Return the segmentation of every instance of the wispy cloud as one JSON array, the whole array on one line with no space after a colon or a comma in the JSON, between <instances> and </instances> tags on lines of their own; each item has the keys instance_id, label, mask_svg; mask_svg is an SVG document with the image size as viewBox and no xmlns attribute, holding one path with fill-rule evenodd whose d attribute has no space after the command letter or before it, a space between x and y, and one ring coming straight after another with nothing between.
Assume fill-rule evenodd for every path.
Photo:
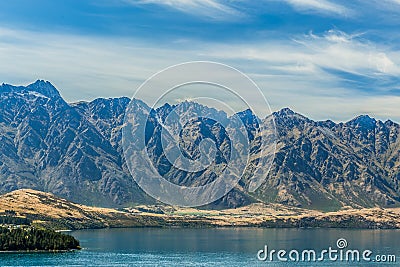
<instances>
[{"instance_id":1,"label":"wispy cloud","mask_svg":"<svg viewBox=\"0 0 400 267\"><path fill-rule=\"evenodd\" d=\"M364 34L348 34L334 29L323 34L317 35L312 33L296 37L291 41L277 40L249 45L219 45L211 47L206 54L215 56L222 60L233 62L247 62L243 66L256 80L265 91L271 100L273 107L283 107L286 103L299 110L318 118L324 117L342 120L358 113L369 113L384 118L383 113L399 120L400 114L399 106L400 82L400 52L364 39ZM378 98L381 104L387 100L388 105L378 113L379 106L369 107L369 103L379 103L373 100ZM334 105L341 108L339 113L335 110ZM319 103L331 103L323 106ZM349 105L344 108L344 103ZM394 99L389 100L392 95Z\"/></svg>"},{"instance_id":2,"label":"wispy cloud","mask_svg":"<svg viewBox=\"0 0 400 267\"><path fill-rule=\"evenodd\" d=\"M244 16L244 14L237 9L227 4L222 1L216 0L123 0L129 3L135 5L155 4L169 7L180 11L186 13L193 15L205 17L210 18L217 20L230 20L235 18Z\"/></svg>"},{"instance_id":3,"label":"wispy cloud","mask_svg":"<svg viewBox=\"0 0 400 267\"><path fill-rule=\"evenodd\" d=\"M375 44L362 38L362 34L356 34L352 35L336 30L331 30L321 35L317 35L312 33L305 35L294 37L291 41L277 40L266 42L261 42L254 45L241 45L225 47L222 45L215 51L209 52L216 56L249 60L260 61L268 64L268 67L290 72L308 72L313 75L318 71L330 69L366 76L373 76L380 77L384 75L396 76L400 75L400 66L399 51L393 51L389 48Z\"/></svg>"},{"instance_id":4,"label":"wispy cloud","mask_svg":"<svg viewBox=\"0 0 400 267\"><path fill-rule=\"evenodd\" d=\"M135 5L153 4L165 6L187 13L198 16L201 16L211 18L218 20L229 20L247 15L239 6L256 6L261 3L255 3L251 4L239 1L215 0L122 0ZM318 13L327 15L346 16L353 14L353 11L343 5L331 2L327 0L271 0L274 1L283 1L290 5L299 12L314 13ZM400 1L400 0L389 0L392 1Z\"/></svg>"},{"instance_id":5,"label":"wispy cloud","mask_svg":"<svg viewBox=\"0 0 400 267\"><path fill-rule=\"evenodd\" d=\"M189 40L176 46L167 46L161 47L157 44L130 38L121 38L113 39L72 35L49 34L0 28L0 76L3 82L15 84L27 83L39 78L53 81L68 101L87 100L99 97L131 96L141 83L157 71L174 64L195 60L213 60L231 65L250 75L265 93L273 110L289 106L316 119L325 119L346 120L359 113L368 113L382 119L390 118L400 121L400 102L399 89L394 86L400 84L400 52L365 40L363 35L348 34L338 31L332 31L317 35L312 33L295 37L291 40L267 40L255 43L233 43L229 44L193 41ZM357 84L361 83L361 89L354 88ZM156 95L160 92L147 92Z\"/></svg>"},{"instance_id":6,"label":"wispy cloud","mask_svg":"<svg viewBox=\"0 0 400 267\"><path fill-rule=\"evenodd\" d=\"M161 48L136 39L117 38L111 40L107 38L97 37L86 37L78 35L43 33L0 28L0 76L3 82L14 84L28 83L38 79L50 80L60 89L62 94L68 101L88 100L100 97L131 96L138 86L153 73L158 70L185 60L185 54L184 50L176 51Z\"/></svg>"},{"instance_id":7,"label":"wispy cloud","mask_svg":"<svg viewBox=\"0 0 400 267\"><path fill-rule=\"evenodd\" d=\"M400 0L387 0L385 1L391 2L397 4L399 4L400 6Z\"/></svg>"},{"instance_id":8,"label":"wispy cloud","mask_svg":"<svg viewBox=\"0 0 400 267\"><path fill-rule=\"evenodd\" d=\"M398 59L398 51L392 51L388 48L373 43L362 39L362 35L358 34L352 35L336 30L331 30L321 36L311 34L295 40L309 49L313 63L321 67L337 69L343 71L363 75L393 75L398 76L400 73L400 62Z\"/></svg>"},{"instance_id":9,"label":"wispy cloud","mask_svg":"<svg viewBox=\"0 0 400 267\"><path fill-rule=\"evenodd\" d=\"M331 14L343 16L347 16L353 13L353 11L342 5L337 4L326 0L283 0L292 6L296 9L300 11L324 13L329 14Z\"/></svg>"}]
</instances>

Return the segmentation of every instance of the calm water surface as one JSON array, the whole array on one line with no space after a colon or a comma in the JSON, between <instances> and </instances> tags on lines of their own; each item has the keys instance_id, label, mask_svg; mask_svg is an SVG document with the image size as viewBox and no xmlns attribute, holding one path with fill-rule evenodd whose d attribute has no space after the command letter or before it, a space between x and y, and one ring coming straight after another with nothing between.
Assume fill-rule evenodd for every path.
<instances>
[{"instance_id":1,"label":"calm water surface","mask_svg":"<svg viewBox=\"0 0 400 267\"><path fill-rule=\"evenodd\" d=\"M70 233L80 240L83 250L69 253L30 253L0 254L0 266L7 266L216 266L344 266L400 266L400 257L396 259L398 263L351 263L326 261L310 263L278 262L276 258L274 262L262 262L257 259L257 252L266 245L271 249L279 250L283 249L289 251L293 249L301 251L305 249L313 249L317 251L331 247L336 249L336 241L340 238L346 238L348 245L347 249L370 250L375 254L400 256L400 230L353 230L331 229L256 229L252 228L200 229L138 229L110 229L77 231Z\"/></svg>"}]
</instances>

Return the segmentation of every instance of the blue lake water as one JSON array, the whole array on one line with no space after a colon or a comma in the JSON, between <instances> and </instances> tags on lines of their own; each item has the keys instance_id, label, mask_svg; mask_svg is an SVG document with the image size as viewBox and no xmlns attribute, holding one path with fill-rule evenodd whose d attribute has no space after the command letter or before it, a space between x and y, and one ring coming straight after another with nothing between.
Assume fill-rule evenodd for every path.
<instances>
[{"instance_id":1,"label":"blue lake water","mask_svg":"<svg viewBox=\"0 0 400 267\"><path fill-rule=\"evenodd\" d=\"M70 233L81 241L82 251L63 253L0 253L0 266L216 266L344 266L400 266L400 230L354 230L332 229L269 229L247 228L197 229L165 229L138 228L134 229L108 229L75 231ZM288 252L294 249L299 251L312 249L318 252L329 247L337 249L337 241L343 237L347 242L347 247L343 249L356 249L360 251L370 250L374 253L369 257L371 262L331 261L327 259L320 262L280 262L275 256L274 261L259 261L256 253L267 245L269 250L284 250ZM397 255L396 263L384 263L372 262L376 256Z\"/></svg>"}]
</instances>

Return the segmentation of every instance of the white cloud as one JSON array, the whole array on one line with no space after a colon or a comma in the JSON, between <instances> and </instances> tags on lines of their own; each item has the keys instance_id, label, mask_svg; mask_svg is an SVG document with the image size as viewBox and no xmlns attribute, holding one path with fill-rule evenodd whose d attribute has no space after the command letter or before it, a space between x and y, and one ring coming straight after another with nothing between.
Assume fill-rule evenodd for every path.
<instances>
[{"instance_id":1,"label":"white cloud","mask_svg":"<svg viewBox=\"0 0 400 267\"><path fill-rule=\"evenodd\" d=\"M291 5L296 9L300 11L312 11L325 13L329 13L342 16L349 15L353 12L344 6L337 4L331 2L326 0L283 0L286 2Z\"/></svg>"},{"instance_id":2,"label":"white cloud","mask_svg":"<svg viewBox=\"0 0 400 267\"><path fill-rule=\"evenodd\" d=\"M274 69L279 69L283 71L307 73L313 75L325 69L331 69L355 74L359 75L370 76L377 74L396 76L400 75L400 60L398 51L392 51L385 47L380 47L370 42L363 40L361 35L349 35L343 32L332 30L322 35L311 34L296 37L291 41L272 41L250 45L246 44L244 45L214 46L208 53L218 57L234 59L251 60L262 62L267 66Z\"/></svg>"},{"instance_id":3,"label":"white cloud","mask_svg":"<svg viewBox=\"0 0 400 267\"><path fill-rule=\"evenodd\" d=\"M312 59L316 64L322 67L335 69L357 74L369 76L375 74L383 74L395 76L400 75L400 62L399 58L395 56L397 52L385 47L380 47L370 42L361 39L362 35L349 35L339 31L331 30L323 36L316 36L311 34L301 41L305 46L309 47L312 54L313 54Z\"/></svg>"},{"instance_id":4,"label":"white cloud","mask_svg":"<svg viewBox=\"0 0 400 267\"><path fill-rule=\"evenodd\" d=\"M386 0L389 2L395 3L396 4L400 4L400 0Z\"/></svg>"},{"instance_id":5,"label":"white cloud","mask_svg":"<svg viewBox=\"0 0 400 267\"><path fill-rule=\"evenodd\" d=\"M182 12L187 13L194 15L206 17L211 18L217 20L228 20L239 17L242 17L244 14L232 7L218 0L124 0L127 2L134 5L155 4L160 5L167 6L171 8L176 9Z\"/></svg>"},{"instance_id":6,"label":"white cloud","mask_svg":"<svg viewBox=\"0 0 400 267\"><path fill-rule=\"evenodd\" d=\"M365 113L382 118L392 118L400 122L400 97L389 96L383 92L379 95L360 94L348 85L341 84L341 78L328 69L343 71L365 76L375 80L400 76L400 53L364 40L359 35L350 35L337 31L330 31L323 35L310 34L287 41L280 40L241 44L202 43L189 40L162 48L157 44L147 43L134 39L112 39L71 35L62 35L12 30L0 28L0 82L15 84L26 84L39 78L49 80L55 84L68 101L87 100L102 97L131 96L141 83L159 70L178 63L195 60L210 60L225 63L239 69L253 78L267 96L273 110L288 106L315 119L325 119L346 120L356 114ZM158 92L147 92L152 95Z\"/></svg>"},{"instance_id":7,"label":"white cloud","mask_svg":"<svg viewBox=\"0 0 400 267\"><path fill-rule=\"evenodd\" d=\"M385 46L380 46L364 39L362 34L350 35L339 31L333 30L321 35L310 34L296 37L293 41L267 41L263 43L238 45L218 45L209 47L209 51L205 53L226 61L235 62L253 77L267 95L273 109L290 106L315 118L330 118L336 120L346 120L355 114L368 113L379 118L395 118L398 122L400 118L400 97L391 97L386 94L392 89L398 90L398 88L391 88L384 82L389 79L397 80L400 75L400 53ZM363 76L366 80L363 89L354 87L362 83ZM374 99L379 99L376 105L372 105ZM354 74L357 78L349 76L344 73ZM379 105L386 107L379 110ZM376 86L371 81L377 82ZM385 85L380 86L380 82Z\"/></svg>"},{"instance_id":8,"label":"white cloud","mask_svg":"<svg viewBox=\"0 0 400 267\"><path fill-rule=\"evenodd\" d=\"M247 15L233 5L235 1L219 0L122 0L134 5L153 4L161 5L170 7L180 11L194 15L206 17L218 20L225 20L236 19ZM330 14L342 16L351 16L354 12L345 6L331 2L327 0L266 0L269 1L282 1L287 3L300 12L312 12L326 14ZM236 2L246 5L245 1L241 1Z\"/></svg>"},{"instance_id":9,"label":"white cloud","mask_svg":"<svg viewBox=\"0 0 400 267\"><path fill-rule=\"evenodd\" d=\"M28 83L40 78L51 81L60 89L63 96L69 101L76 101L80 99L92 99L99 97L131 96L139 85L152 74L160 69L185 60L185 52L158 48L138 40L132 39L117 38L111 40L106 38L94 37L88 38L84 36L49 34L25 31L18 31L0 28L0 76L3 82L14 84Z\"/></svg>"}]
</instances>

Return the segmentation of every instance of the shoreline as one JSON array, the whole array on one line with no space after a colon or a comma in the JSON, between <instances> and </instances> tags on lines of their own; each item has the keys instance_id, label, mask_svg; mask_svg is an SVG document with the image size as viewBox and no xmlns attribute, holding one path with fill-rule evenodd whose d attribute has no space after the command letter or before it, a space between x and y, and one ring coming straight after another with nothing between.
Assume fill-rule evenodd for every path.
<instances>
[{"instance_id":1,"label":"shoreline","mask_svg":"<svg viewBox=\"0 0 400 267\"><path fill-rule=\"evenodd\" d=\"M73 232L91 230L100 230L123 229L293 229L304 230L323 229L327 230L331 229L354 230L360 230L383 231L391 231L396 230L400 231L400 228L371 228L349 227L293 227L268 227L252 226L220 226L198 227L193 227L187 226L183 227L177 226L136 226L128 227L130 226L122 227L114 227L92 228L83 228L67 231L73 233Z\"/></svg>"},{"instance_id":2,"label":"shoreline","mask_svg":"<svg viewBox=\"0 0 400 267\"><path fill-rule=\"evenodd\" d=\"M29 254L46 253L65 253L74 252L82 250L83 249L72 249L68 250L22 250L4 251L0 251L0 254L21 254L21 253L25 254Z\"/></svg>"}]
</instances>

